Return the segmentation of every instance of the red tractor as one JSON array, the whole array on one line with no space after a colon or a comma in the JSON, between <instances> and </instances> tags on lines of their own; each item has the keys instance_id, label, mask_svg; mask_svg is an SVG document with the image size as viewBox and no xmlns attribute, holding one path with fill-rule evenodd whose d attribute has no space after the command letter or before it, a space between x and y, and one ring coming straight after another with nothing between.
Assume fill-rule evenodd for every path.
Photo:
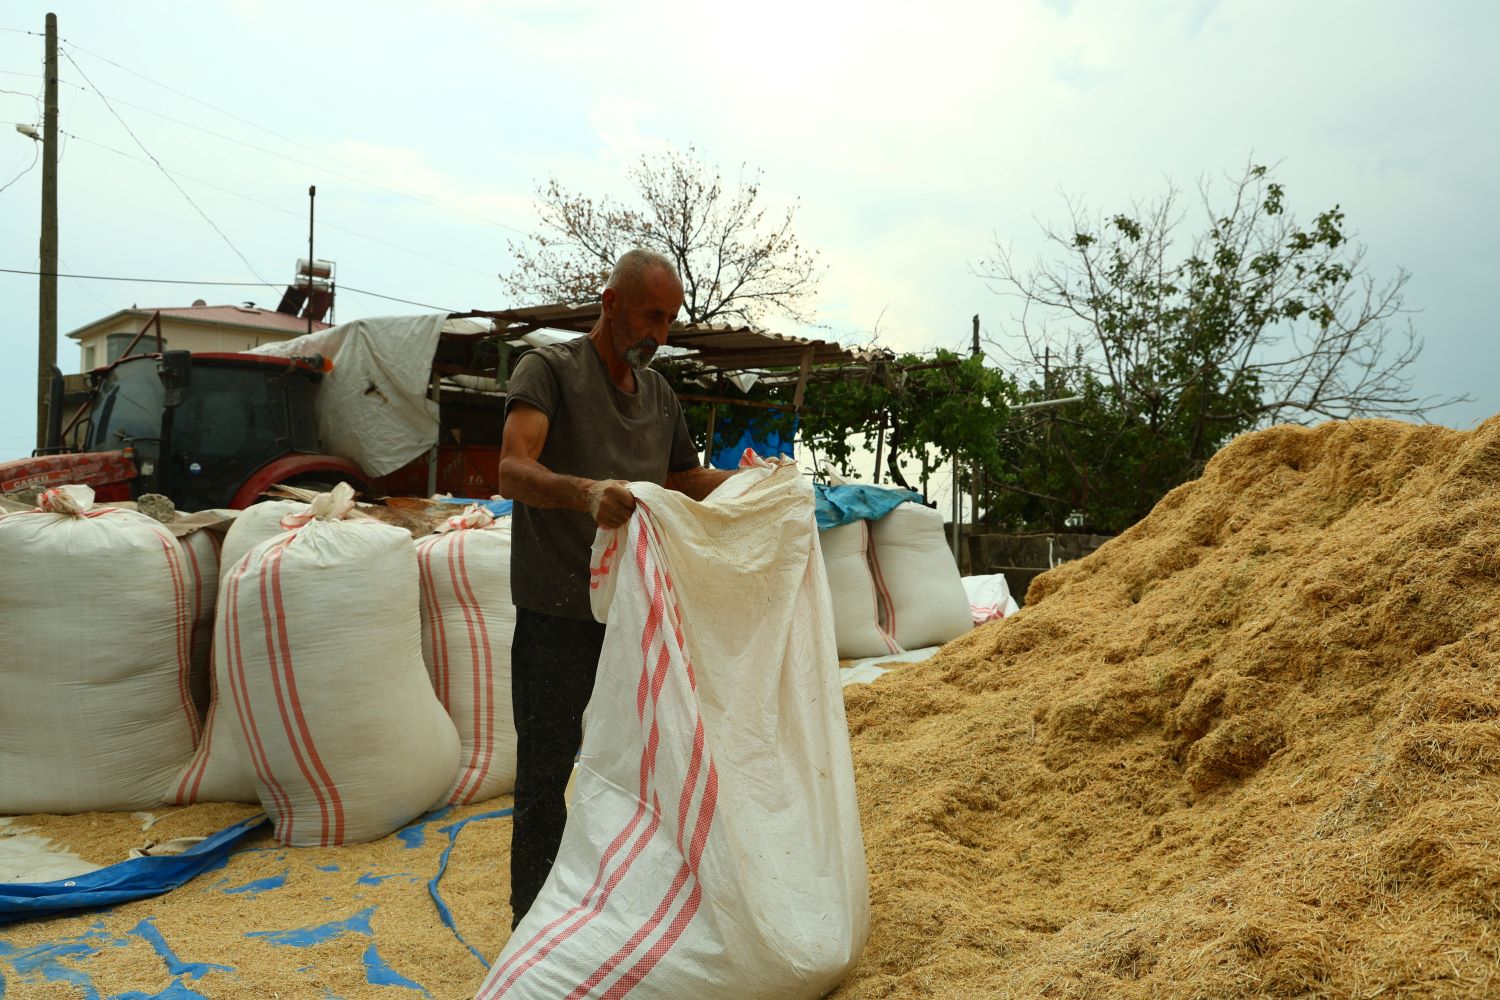
<instances>
[{"instance_id":1,"label":"red tractor","mask_svg":"<svg viewBox=\"0 0 1500 1000\"><path fill-rule=\"evenodd\" d=\"M147 492L168 495L179 509L243 508L256 502L262 491L278 483L324 488L345 480L359 490L367 488L360 468L346 459L321 453L313 400L324 367L320 358L285 358L250 354L169 352L124 357L107 368L90 373L90 396L67 432L53 427L47 448L34 457L0 464L0 494L67 484L88 484L100 500L131 500ZM65 436L78 441L78 448L64 449L59 443ZM60 392L54 392L53 414L60 411Z\"/></svg>"}]
</instances>

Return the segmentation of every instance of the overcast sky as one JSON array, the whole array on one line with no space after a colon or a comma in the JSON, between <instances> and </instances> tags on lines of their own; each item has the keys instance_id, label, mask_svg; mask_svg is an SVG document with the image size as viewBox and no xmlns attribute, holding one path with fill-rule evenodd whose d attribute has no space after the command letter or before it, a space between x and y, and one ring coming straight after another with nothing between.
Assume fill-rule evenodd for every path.
<instances>
[{"instance_id":1,"label":"overcast sky","mask_svg":"<svg viewBox=\"0 0 1500 1000\"><path fill-rule=\"evenodd\" d=\"M771 204L798 203L796 229L827 269L815 303L825 336L867 343L878 318L884 345L913 350L965 345L974 312L992 338L1005 339L1010 309L971 270L1001 239L1024 261L1040 249L1039 222L1064 218L1064 193L1105 211L1256 162L1279 162L1290 208L1302 220L1338 202L1380 276L1410 270L1407 300L1427 347L1415 374L1420 393L1475 397L1436 416L1463 428L1500 411L1493 275L1500 269L1496 192L1499 5L1489 2L1130 2L838 3L767 0L754 4L586 3L304 3L246 1L190 4L53 3L62 36L60 243L64 273L286 284L306 246L306 186L318 185L318 255L338 261L338 319L421 310L355 293L356 288L456 310L512 306L495 275L511 266L507 243L534 227L533 191L548 176L589 195L626 194L625 169L642 154L692 144L731 174L758 167ZM39 123L45 4L6 0L0 14L0 186L0 268L36 270L41 170L14 123ZM7 364L0 369L0 459L28 454L33 436L37 278L0 273ZM60 280L60 334L122 308L250 301L274 309L279 290ZM149 161L140 144L175 176L202 214ZM75 342L60 342L63 370L79 370ZM113 101L121 123L86 84Z\"/></svg>"}]
</instances>

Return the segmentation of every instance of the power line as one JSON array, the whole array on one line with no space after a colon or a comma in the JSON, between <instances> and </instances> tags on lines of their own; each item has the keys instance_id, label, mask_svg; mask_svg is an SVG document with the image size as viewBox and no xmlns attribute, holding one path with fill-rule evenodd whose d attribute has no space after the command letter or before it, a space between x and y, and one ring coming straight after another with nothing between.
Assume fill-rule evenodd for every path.
<instances>
[{"instance_id":1,"label":"power line","mask_svg":"<svg viewBox=\"0 0 1500 1000\"><path fill-rule=\"evenodd\" d=\"M9 181L0 186L0 192L2 192L15 183L22 177L36 166L39 159L40 149L40 144L34 142L34 155L32 163Z\"/></svg>"},{"instance_id":2,"label":"power line","mask_svg":"<svg viewBox=\"0 0 1500 1000\"><path fill-rule=\"evenodd\" d=\"M188 129L271 156L325 173L357 184L420 203L446 208L443 204L432 199L369 181L331 169L325 165L315 163L259 146L130 102L116 99L115 104L132 108ZM93 89L80 87L81 91ZM498 223L491 224L507 228Z\"/></svg>"},{"instance_id":3,"label":"power line","mask_svg":"<svg viewBox=\"0 0 1500 1000\"><path fill-rule=\"evenodd\" d=\"M325 221L319 224L323 228L334 230L434 262L488 278L494 277L491 273L405 247L377 237ZM197 177L173 170L168 172L175 176L274 211L300 219L306 218L303 214ZM133 162L151 165L148 161L106 144L77 134L59 130L60 134L70 139L106 150Z\"/></svg>"},{"instance_id":4,"label":"power line","mask_svg":"<svg viewBox=\"0 0 1500 1000\"><path fill-rule=\"evenodd\" d=\"M467 221L478 222L521 236L531 235L528 231L493 220L429 196L391 185L387 178L227 110L138 72L67 39L61 39L72 49L86 54L163 89L281 140L313 153L324 159L375 180L366 180L250 143L174 117L139 104L117 99L112 103L132 108L179 125L262 153L325 172L351 182L446 211ZM93 90L102 100L105 96L91 84L87 87L59 79L60 84L82 90ZM12 73L17 76L40 79L40 74ZM68 59L78 69L78 65L69 54ZM87 82L88 77L79 69Z\"/></svg>"},{"instance_id":5,"label":"power line","mask_svg":"<svg viewBox=\"0 0 1500 1000\"><path fill-rule=\"evenodd\" d=\"M235 113L219 107L191 94L154 79L112 60L73 41L73 39L61 39L72 48L84 53L147 82L216 112L227 116L258 130L355 170L361 170L357 166L345 163L323 152L317 148L254 122Z\"/></svg>"},{"instance_id":6,"label":"power line","mask_svg":"<svg viewBox=\"0 0 1500 1000\"><path fill-rule=\"evenodd\" d=\"M457 310L395 297L356 288L346 285L335 285L338 290L351 292L389 301L418 306L448 313L456 312Z\"/></svg>"},{"instance_id":7,"label":"power line","mask_svg":"<svg viewBox=\"0 0 1500 1000\"><path fill-rule=\"evenodd\" d=\"M133 108L176 124L262 153L325 172L342 179L393 195L441 209L471 222L477 221L522 236L530 236L527 231L478 215L429 196L393 186L387 178L236 114L128 68L67 39L63 39L70 47L99 59L123 71L290 144L309 151L322 158L375 180L366 180L241 140L140 105L117 99L114 103ZM91 83L89 89L97 90Z\"/></svg>"},{"instance_id":8,"label":"power line","mask_svg":"<svg viewBox=\"0 0 1500 1000\"><path fill-rule=\"evenodd\" d=\"M63 273L59 272L56 277L80 280L90 280L135 283L178 285L191 285L205 287L265 287L265 283L204 280L171 279ZM336 284L336 291L348 292L450 313L459 310L388 295L343 284ZM0 273L28 276L39 276L41 271L9 268L0 268Z\"/></svg>"},{"instance_id":9,"label":"power line","mask_svg":"<svg viewBox=\"0 0 1500 1000\"><path fill-rule=\"evenodd\" d=\"M269 287L278 287L263 278L245 256L170 174L156 157L149 150L113 107L105 96L92 82L66 49L63 54L101 99L106 107L141 149L151 160L168 180L242 261L249 271Z\"/></svg>"},{"instance_id":10,"label":"power line","mask_svg":"<svg viewBox=\"0 0 1500 1000\"><path fill-rule=\"evenodd\" d=\"M198 285L214 287L266 287L263 282L199 281L172 279L148 278L65 273L59 272L57 276L63 278L140 283ZM35 276L40 275L41 271L6 268L0 268L0 273Z\"/></svg>"}]
</instances>

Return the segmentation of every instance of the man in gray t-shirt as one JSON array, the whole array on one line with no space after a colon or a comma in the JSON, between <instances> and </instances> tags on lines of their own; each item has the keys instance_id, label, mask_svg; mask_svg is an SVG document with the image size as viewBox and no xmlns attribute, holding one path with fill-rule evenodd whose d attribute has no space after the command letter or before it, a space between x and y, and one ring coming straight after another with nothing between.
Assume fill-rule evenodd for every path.
<instances>
[{"instance_id":1,"label":"man in gray t-shirt","mask_svg":"<svg viewBox=\"0 0 1500 1000\"><path fill-rule=\"evenodd\" d=\"M627 522L635 503L626 483L649 480L701 500L732 473L701 468L675 393L649 364L684 302L682 285L670 261L656 254L634 249L619 258L602 295L602 315L587 337L531 351L521 359L510 377L500 465L501 493L515 500L510 583L518 618L512 646L512 703L517 735L517 763L511 858L512 927L519 922L538 894L554 860L566 817L563 794L581 738L581 716L591 694L605 627L592 619L588 587L589 552L597 528L616 528Z\"/></svg>"}]
</instances>

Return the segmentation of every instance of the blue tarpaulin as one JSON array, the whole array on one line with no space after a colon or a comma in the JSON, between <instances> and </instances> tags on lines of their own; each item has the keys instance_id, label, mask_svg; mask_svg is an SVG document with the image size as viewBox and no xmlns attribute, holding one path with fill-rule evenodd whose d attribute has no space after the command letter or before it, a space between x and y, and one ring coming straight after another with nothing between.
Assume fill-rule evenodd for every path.
<instances>
[{"instance_id":1,"label":"blue tarpaulin","mask_svg":"<svg viewBox=\"0 0 1500 1000\"><path fill-rule=\"evenodd\" d=\"M441 502L448 504L460 505L466 507L471 504L477 504L485 508L495 517L508 516L512 514L513 506L513 501L508 499L498 500L491 500L468 498L445 498Z\"/></svg>"},{"instance_id":2,"label":"blue tarpaulin","mask_svg":"<svg viewBox=\"0 0 1500 1000\"><path fill-rule=\"evenodd\" d=\"M868 485L832 485L815 483L815 513L818 529L823 531L858 520L878 520L903 503L910 502L922 503L922 495L909 490Z\"/></svg>"},{"instance_id":3,"label":"blue tarpaulin","mask_svg":"<svg viewBox=\"0 0 1500 1000\"><path fill-rule=\"evenodd\" d=\"M794 458L795 428L784 436L780 431L763 428L753 423L732 442L717 431L714 436L714 450L711 461L712 467L727 470L737 469L744 450L750 447L763 458L779 457Z\"/></svg>"},{"instance_id":4,"label":"blue tarpaulin","mask_svg":"<svg viewBox=\"0 0 1500 1000\"><path fill-rule=\"evenodd\" d=\"M257 815L220 831L181 854L131 859L74 878L42 883L0 884L0 924L55 915L75 910L104 906L159 895L182 885L204 872L222 866L233 849L248 835L269 822L263 815Z\"/></svg>"}]
</instances>

